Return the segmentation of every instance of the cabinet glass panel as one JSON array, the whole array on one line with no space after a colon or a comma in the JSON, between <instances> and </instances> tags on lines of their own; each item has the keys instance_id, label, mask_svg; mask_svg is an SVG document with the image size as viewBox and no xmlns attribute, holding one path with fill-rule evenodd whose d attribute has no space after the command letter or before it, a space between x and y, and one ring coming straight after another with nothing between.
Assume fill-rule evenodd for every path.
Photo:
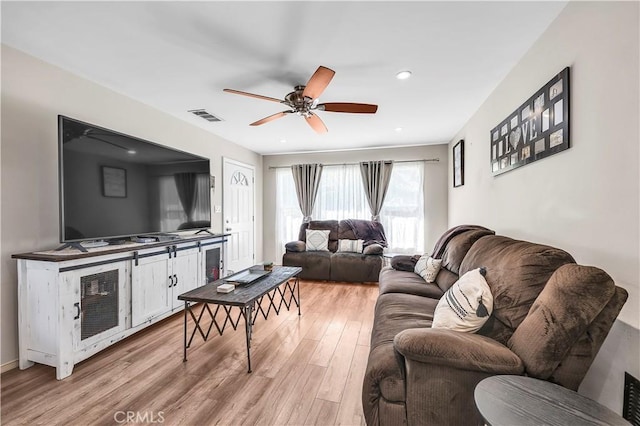
<instances>
[{"instance_id":1,"label":"cabinet glass panel","mask_svg":"<svg viewBox=\"0 0 640 426\"><path fill-rule=\"evenodd\" d=\"M221 248L214 248L205 251L205 267L206 279L207 283L215 281L220 279L221 255Z\"/></svg>"},{"instance_id":2,"label":"cabinet glass panel","mask_svg":"<svg viewBox=\"0 0 640 426\"><path fill-rule=\"evenodd\" d=\"M81 277L81 339L83 340L96 335L117 326L119 321L118 314L119 310L118 301L118 293L119 289L118 280L118 269L108 271L84 276Z\"/></svg>"}]
</instances>

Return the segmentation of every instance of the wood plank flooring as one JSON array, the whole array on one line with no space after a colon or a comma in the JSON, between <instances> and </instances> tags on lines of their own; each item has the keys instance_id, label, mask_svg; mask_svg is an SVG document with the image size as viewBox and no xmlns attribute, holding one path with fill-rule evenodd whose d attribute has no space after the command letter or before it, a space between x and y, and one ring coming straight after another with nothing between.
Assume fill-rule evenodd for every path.
<instances>
[{"instance_id":1,"label":"wood plank flooring","mask_svg":"<svg viewBox=\"0 0 640 426\"><path fill-rule=\"evenodd\" d=\"M12 370L1 375L1 425L95 425L134 424L197 425L363 425L361 390L368 355L374 305L378 294L378 285L301 281L301 317L293 305L289 312L284 307L278 316L271 314L267 321L261 317L256 321L252 343L252 374L247 373L244 324L241 319L238 330L226 329L223 336L212 334L207 342L196 336L188 353L188 362L182 363L183 317L181 313L149 328L76 365L71 376L61 381L55 380L55 369L37 364L26 370Z\"/></svg>"}]
</instances>

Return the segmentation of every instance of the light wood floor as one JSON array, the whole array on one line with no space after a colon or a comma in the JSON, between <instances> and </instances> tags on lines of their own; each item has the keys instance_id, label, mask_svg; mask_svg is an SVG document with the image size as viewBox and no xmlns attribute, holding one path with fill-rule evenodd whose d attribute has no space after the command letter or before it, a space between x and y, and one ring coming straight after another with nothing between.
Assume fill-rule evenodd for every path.
<instances>
[{"instance_id":1,"label":"light wood floor","mask_svg":"<svg viewBox=\"0 0 640 426\"><path fill-rule=\"evenodd\" d=\"M252 344L252 374L247 374L244 324L241 319L238 330L226 329L223 336L216 335L204 343L198 335L188 352L188 362L182 363L183 315L178 314L127 339L75 366L73 375L57 382L53 368L37 364L23 371L16 369L1 375L1 424L6 425L18 424L75 425L151 423L194 425L279 424L364 425L361 404L361 388L368 355L374 304L378 293L378 285L316 282L302 281L301 285L302 315L298 316L295 307L256 321ZM126 423L126 415L136 416Z\"/></svg>"}]
</instances>

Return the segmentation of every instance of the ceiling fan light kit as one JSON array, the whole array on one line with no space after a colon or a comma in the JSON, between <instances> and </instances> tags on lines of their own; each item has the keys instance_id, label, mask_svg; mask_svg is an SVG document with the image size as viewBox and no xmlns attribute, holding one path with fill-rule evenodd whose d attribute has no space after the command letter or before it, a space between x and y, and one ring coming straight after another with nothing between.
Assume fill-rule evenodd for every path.
<instances>
[{"instance_id":1,"label":"ceiling fan light kit","mask_svg":"<svg viewBox=\"0 0 640 426\"><path fill-rule=\"evenodd\" d=\"M345 113L372 114L377 112L377 105L371 104L338 102L334 103L319 103L319 97L324 91L335 75L335 71L321 65L311 77L305 86L299 85L294 87L294 90L286 95L283 100L266 96L241 91L233 89L224 89L225 92L281 103L286 105L292 109L274 114L254 122L249 125L254 126L258 126L283 117L289 114L294 113L305 118L306 121L313 130L320 134L326 133L328 131L326 126L320 118L314 111L323 111Z\"/></svg>"},{"instance_id":2,"label":"ceiling fan light kit","mask_svg":"<svg viewBox=\"0 0 640 426\"><path fill-rule=\"evenodd\" d=\"M396 74L396 78L400 80L405 80L410 78L412 74L411 71L406 70L402 70L404 71L401 71Z\"/></svg>"}]
</instances>

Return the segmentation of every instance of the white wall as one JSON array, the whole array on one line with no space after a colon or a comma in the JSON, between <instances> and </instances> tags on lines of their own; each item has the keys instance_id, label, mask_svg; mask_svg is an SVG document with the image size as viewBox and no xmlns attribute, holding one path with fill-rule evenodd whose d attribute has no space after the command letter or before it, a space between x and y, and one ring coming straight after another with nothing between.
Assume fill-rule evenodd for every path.
<instances>
[{"instance_id":1,"label":"white wall","mask_svg":"<svg viewBox=\"0 0 640 426\"><path fill-rule=\"evenodd\" d=\"M262 159L260 155L217 137L199 128L143 104L6 46L2 44L1 145L1 261L1 342L0 362L4 365L17 359L17 274L15 261L10 258L11 254L54 248L59 243L58 194L57 114L61 114L104 127L210 158L211 172L217 179L216 189L212 196L212 203L220 206L222 202L221 177L222 157L228 157L254 166L258 175L262 174ZM256 185L256 257L262 257L262 185ZM222 232L222 215L213 213L213 231Z\"/></svg>"},{"instance_id":2,"label":"white wall","mask_svg":"<svg viewBox=\"0 0 640 426\"><path fill-rule=\"evenodd\" d=\"M639 329L640 325L640 269L639 80L639 4L635 2L571 2L449 144L465 138L466 177L464 187L449 189L449 225L475 223L490 227L500 234L560 247L571 253L578 263L597 266L608 272L617 284L629 291L629 298L615 326L581 387L580 392L605 404L617 412L621 412L623 370L640 377ZM571 149L495 177L490 172L490 130L499 123L566 66L570 66L571 98Z\"/></svg>"},{"instance_id":3,"label":"white wall","mask_svg":"<svg viewBox=\"0 0 640 426\"><path fill-rule=\"evenodd\" d=\"M263 161L264 221L266 225L264 231L264 243L263 252L266 260L281 264L281 259L275 259L274 254L277 250L275 246L275 205L276 191L275 170L269 167L289 166L293 164L312 163L334 164L353 163L362 161L393 160L400 161L439 158L439 162L426 162L424 172L425 248L429 251L434 245L437 239L447 228L447 177L448 147L444 144L393 148L347 151L272 155L265 156Z\"/></svg>"}]
</instances>

